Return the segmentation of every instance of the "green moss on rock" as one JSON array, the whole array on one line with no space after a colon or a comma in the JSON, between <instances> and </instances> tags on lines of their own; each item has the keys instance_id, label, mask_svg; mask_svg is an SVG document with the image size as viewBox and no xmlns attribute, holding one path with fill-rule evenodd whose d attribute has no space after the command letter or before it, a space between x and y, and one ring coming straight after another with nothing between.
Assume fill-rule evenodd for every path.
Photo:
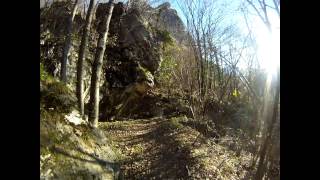
<instances>
[{"instance_id":1,"label":"green moss on rock","mask_svg":"<svg viewBox=\"0 0 320 180\"><path fill-rule=\"evenodd\" d=\"M64 84L54 79L49 76L46 77L45 73L43 73L43 78L40 82L40 103L42 108L55 110L59 112L63 112L66 113L71 112L72 109L76 107L76 99L74 93Z\"/></svg>"}]
</instances>

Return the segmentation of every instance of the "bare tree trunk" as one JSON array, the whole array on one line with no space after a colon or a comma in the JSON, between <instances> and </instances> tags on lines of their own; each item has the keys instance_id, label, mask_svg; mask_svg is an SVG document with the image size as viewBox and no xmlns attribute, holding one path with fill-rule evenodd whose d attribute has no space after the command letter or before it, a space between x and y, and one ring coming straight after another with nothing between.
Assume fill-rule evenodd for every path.
<instances>
[{"instance_id":1,"label":"bare tree trunk","mask_svg":"<svg viewBox=\"0 0 320 180\"><path fill-rule=\"evenodd\" d=\"M86 21L84 30L82 36L79 52L79 56L77 66L77 92L78 104L82 117L84 114L84 108L83 89L83 78L84 76L83 67L85 56L85 50L88 43L88 37L89 35L92 18L93 11L93 7L95 3L95 0L90 0L90 2L87 14L86 15Z\"/></svg>"},{"instance_id":2,"label":"bare tree trunk","mask_svg":"<svg viewBox=\"0 0 320 180\"><path fill-rule=\"evenodd\" d=\"M203 68L202 77L202 81L203 95L204 100L207 94L208 86L208 65L207 54L208 50L206 44L207 40L206 42L206 35L203 28L201 28L202 30L203 46L203 50L204 58L202 64L203 62L203 65L202 70Z\"/></svg>"},{"instance_id":3,"label":"bare tree trunk","mask_svg":"<svg viewBox=\"0 0 320 180\"><path fill-rule=\"evenodd\" d=\"M104 20L102 25L103 26L103 31L99 33L99 38L97 46L96 51L94 62L92 67L91 86L90 91L89 112L89 119L90 125L94 128L98 127L99 109L99 89L101 74L102 64L105 50L107 41L107 37L111 18L114 6L114 0L110 0L109 3L109 10L107 14L105 15Z\"/></svg>"},{"instance_id":4,"label":"bare tree trunk","mask_svg":"<svg viewBox=\"0 0 320 180\"><path fill-rule=\"evenodd\" d=\"M63 55L61 63L61 67L60 78L64 83L67 83L67 70L68 56L71 46L71 40L73 25L74 18L78 7L78 0L75 0L74 6L71 14L68 20L67 29L65 44L64 48Z\"/></svg>"},{"instance_id":5,"label":"bare tree trunk","mask_svg":"<svg viewBox=\"0 0 320 180\"><path fill-rule=\"evenodd\" d=\"M218 53L216 49L214 52L214 53L216 65L217 70L217 74L218 78L217 76L218 83L218 87L221 88L221 83L222 79L221 76L221 72L219 60L218 56L217 52Z\"/></svg>"}]
</instances>

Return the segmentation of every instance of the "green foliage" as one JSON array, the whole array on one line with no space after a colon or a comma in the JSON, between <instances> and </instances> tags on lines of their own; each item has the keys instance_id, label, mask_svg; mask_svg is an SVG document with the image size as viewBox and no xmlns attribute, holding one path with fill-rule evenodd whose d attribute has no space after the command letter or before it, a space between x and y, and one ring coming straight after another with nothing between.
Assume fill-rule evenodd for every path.
<instances>
[{"instance_id":1,"label":"green foliage","mask_svg":"<svg viewBox=\"0 0 320 180\"><path fill-rule=\"evenodd\" d=\"M155 34L159 39L159 40L163 42L165 46L169 45L173 45L174 43L174 38L169 34L171 33L166 30L159 29L150 25L151 26L148 26L149 31L153 32L153 34Z\"/></svg>"},{"instance_id":2,"label":"green foliage","mask_svg":"<svg viewBox=\"0 0 320 180\"><path fill-rule=\"evenodd\" d=\"M181 121L183 120L183 117L174 117L170 119L170 124L169 124L171 129L179 129L183 127L182 123L181 125L180 122Z\"/></svg>"},{"instance_id":3,"label":"green foliage","mask_svg":"<svg viewBox=\"0 0 320 180\"><path fill-rule=\"evenodd\" d=\"M161 124L161 129L165 130L166 131L173 131L183 128L183 126L180 122L182 121L182 118L180 117L174 117L170 119L168 120L170 121L167 121Z\"/></svg>"},{"instance_id":4,"label":"green foliage","mask_svg":"<svg viewBox=\"0 0 320 180\"><path fill-rule=\"evenodd\" d=\"M159 72L159 81L163 83L169 83L171 80L173 74L172 73L173 69L175 66L176 65L174 61L171 57L164 57L162 62L161 63L161 64Z\"/></svg>"},{"instance_id":5,"label":"green foliage","mask_svg":"<svg viewBox=\"0 0 320 180\"><path fill-rule=\"evenodd\" d=\"M71 94L71 91L70 90L64 83L56 81L57 82L55 82L48 84L48 90L57 94Z\"/></svg>"},{"instance_id":6,"label":"green foliage","mask_svg":"<svg viewBox=\"0 0 320 180\"><path fill-rule=\"evenodd\" d=\"M40 107L46 109L52 108L60 112L69 112L75 107L76 103L76 98L74 97L74 93L63 83L55 79L49 75L48 74L44 69L42 65L40 65Z\"/></svg>"},{"instance_id":7,"label":"green foliage","mask_svg":"<svg viewBox=\"0 0 320 180\"><path fill-rule=\"evenodd\" d=\"M168 46L164 49L162 58L163 58L159 69L158 78L159 82L163 85L167 87L171 85L172 82L173 72L177 65L175 58L175 52L176 54L179 50L178 47L174 44Z\"/></svg>"},{"instance_id":8,"label":"green foliage","mask_svg":"<svg viewBox=\"0 0 320 180\"><path fill-rule=\"evenodd\" d=\"M43 81L52 81L53 79L54 78L50 75L48 73L45 69L43 64L41 62L40 65L40 80Z\"/></svg>"},{"instance_id":9,"label":"green foliage","mask_svg":"<svg viewBox=\"0 0 320 180\"><path fill-rule=\"evenodd\" d=\"M172 37L168 31L166 30L157 30L157 33L160 38L164 43L166 45L171 45L175 42L174 41Z\"/></svg>"}]
</instances>

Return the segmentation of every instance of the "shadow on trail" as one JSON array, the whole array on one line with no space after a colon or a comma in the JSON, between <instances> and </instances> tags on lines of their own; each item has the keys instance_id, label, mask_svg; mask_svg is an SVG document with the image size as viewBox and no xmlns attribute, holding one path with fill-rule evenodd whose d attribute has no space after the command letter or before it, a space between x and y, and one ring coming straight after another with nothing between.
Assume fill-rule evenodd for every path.
<instances>
[{"instance_id":1,"label":"shadow on trail","mask_svg":"<svg viewBox=\"0 0 320 180\"><path fill-rule=\"evenodd\" d=\"M78 148L74 149L78 151L78 152L88 156L94 159L95 160L89 160L85 158L78 157L73 155L66 150L61 148L55 147L52 148L53 152L58 153L62 155L66 156L75 160L78 160L83 162L87 162L95 164L98 164L105 167L107 166L112 168L113 169L117 169L119 165L118 163L110 162L108 161L95 156L94 154L91 154L80 149L81 148Z\"/></svg>"},{"instance_id":2,"label":"shadow on trail","mask_svg":"<svg viewBox=\"0 0 320 180\"><path fill-rule=\"evenodd\" d=\"M149 132L143 134L139 134L130 138L131 139L127 138L121 142L125 142L126 146L129 147L140 145L146 148L142 151L137 153L129 154L130 159L123 161L121 166L122 178L125 179L190 179L188 173L188 167L195 165L195 159L190 156L190 148L182 146L175 136L183 131L180 129L174 129L170 128L166 122L162 121L154 125Z\"/></svg>"}]
</instances>

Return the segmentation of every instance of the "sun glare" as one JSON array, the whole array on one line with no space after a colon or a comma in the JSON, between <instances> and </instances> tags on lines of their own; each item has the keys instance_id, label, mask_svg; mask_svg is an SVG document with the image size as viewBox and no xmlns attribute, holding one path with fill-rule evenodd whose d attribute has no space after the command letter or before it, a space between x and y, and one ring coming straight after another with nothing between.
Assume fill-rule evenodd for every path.
<instances>
[{"instance_id":1,"label":"sun glare","mask_svg":"<svg viewBox=\"0 0 320 180\"><path fill-rule=\"evenodd\" d=\"M272 32L268 31L268 30L264 24L260 21L256 21L256 27L255 29L258 47L258 57L262 68L266 70L267 71L269 75L275 75L277 70L280 65L280 27L277 21L280 21L276 19L278 17L274 17L272 22L274 22L274 24L272 28Z\"/></svg>"}]
</instances>

